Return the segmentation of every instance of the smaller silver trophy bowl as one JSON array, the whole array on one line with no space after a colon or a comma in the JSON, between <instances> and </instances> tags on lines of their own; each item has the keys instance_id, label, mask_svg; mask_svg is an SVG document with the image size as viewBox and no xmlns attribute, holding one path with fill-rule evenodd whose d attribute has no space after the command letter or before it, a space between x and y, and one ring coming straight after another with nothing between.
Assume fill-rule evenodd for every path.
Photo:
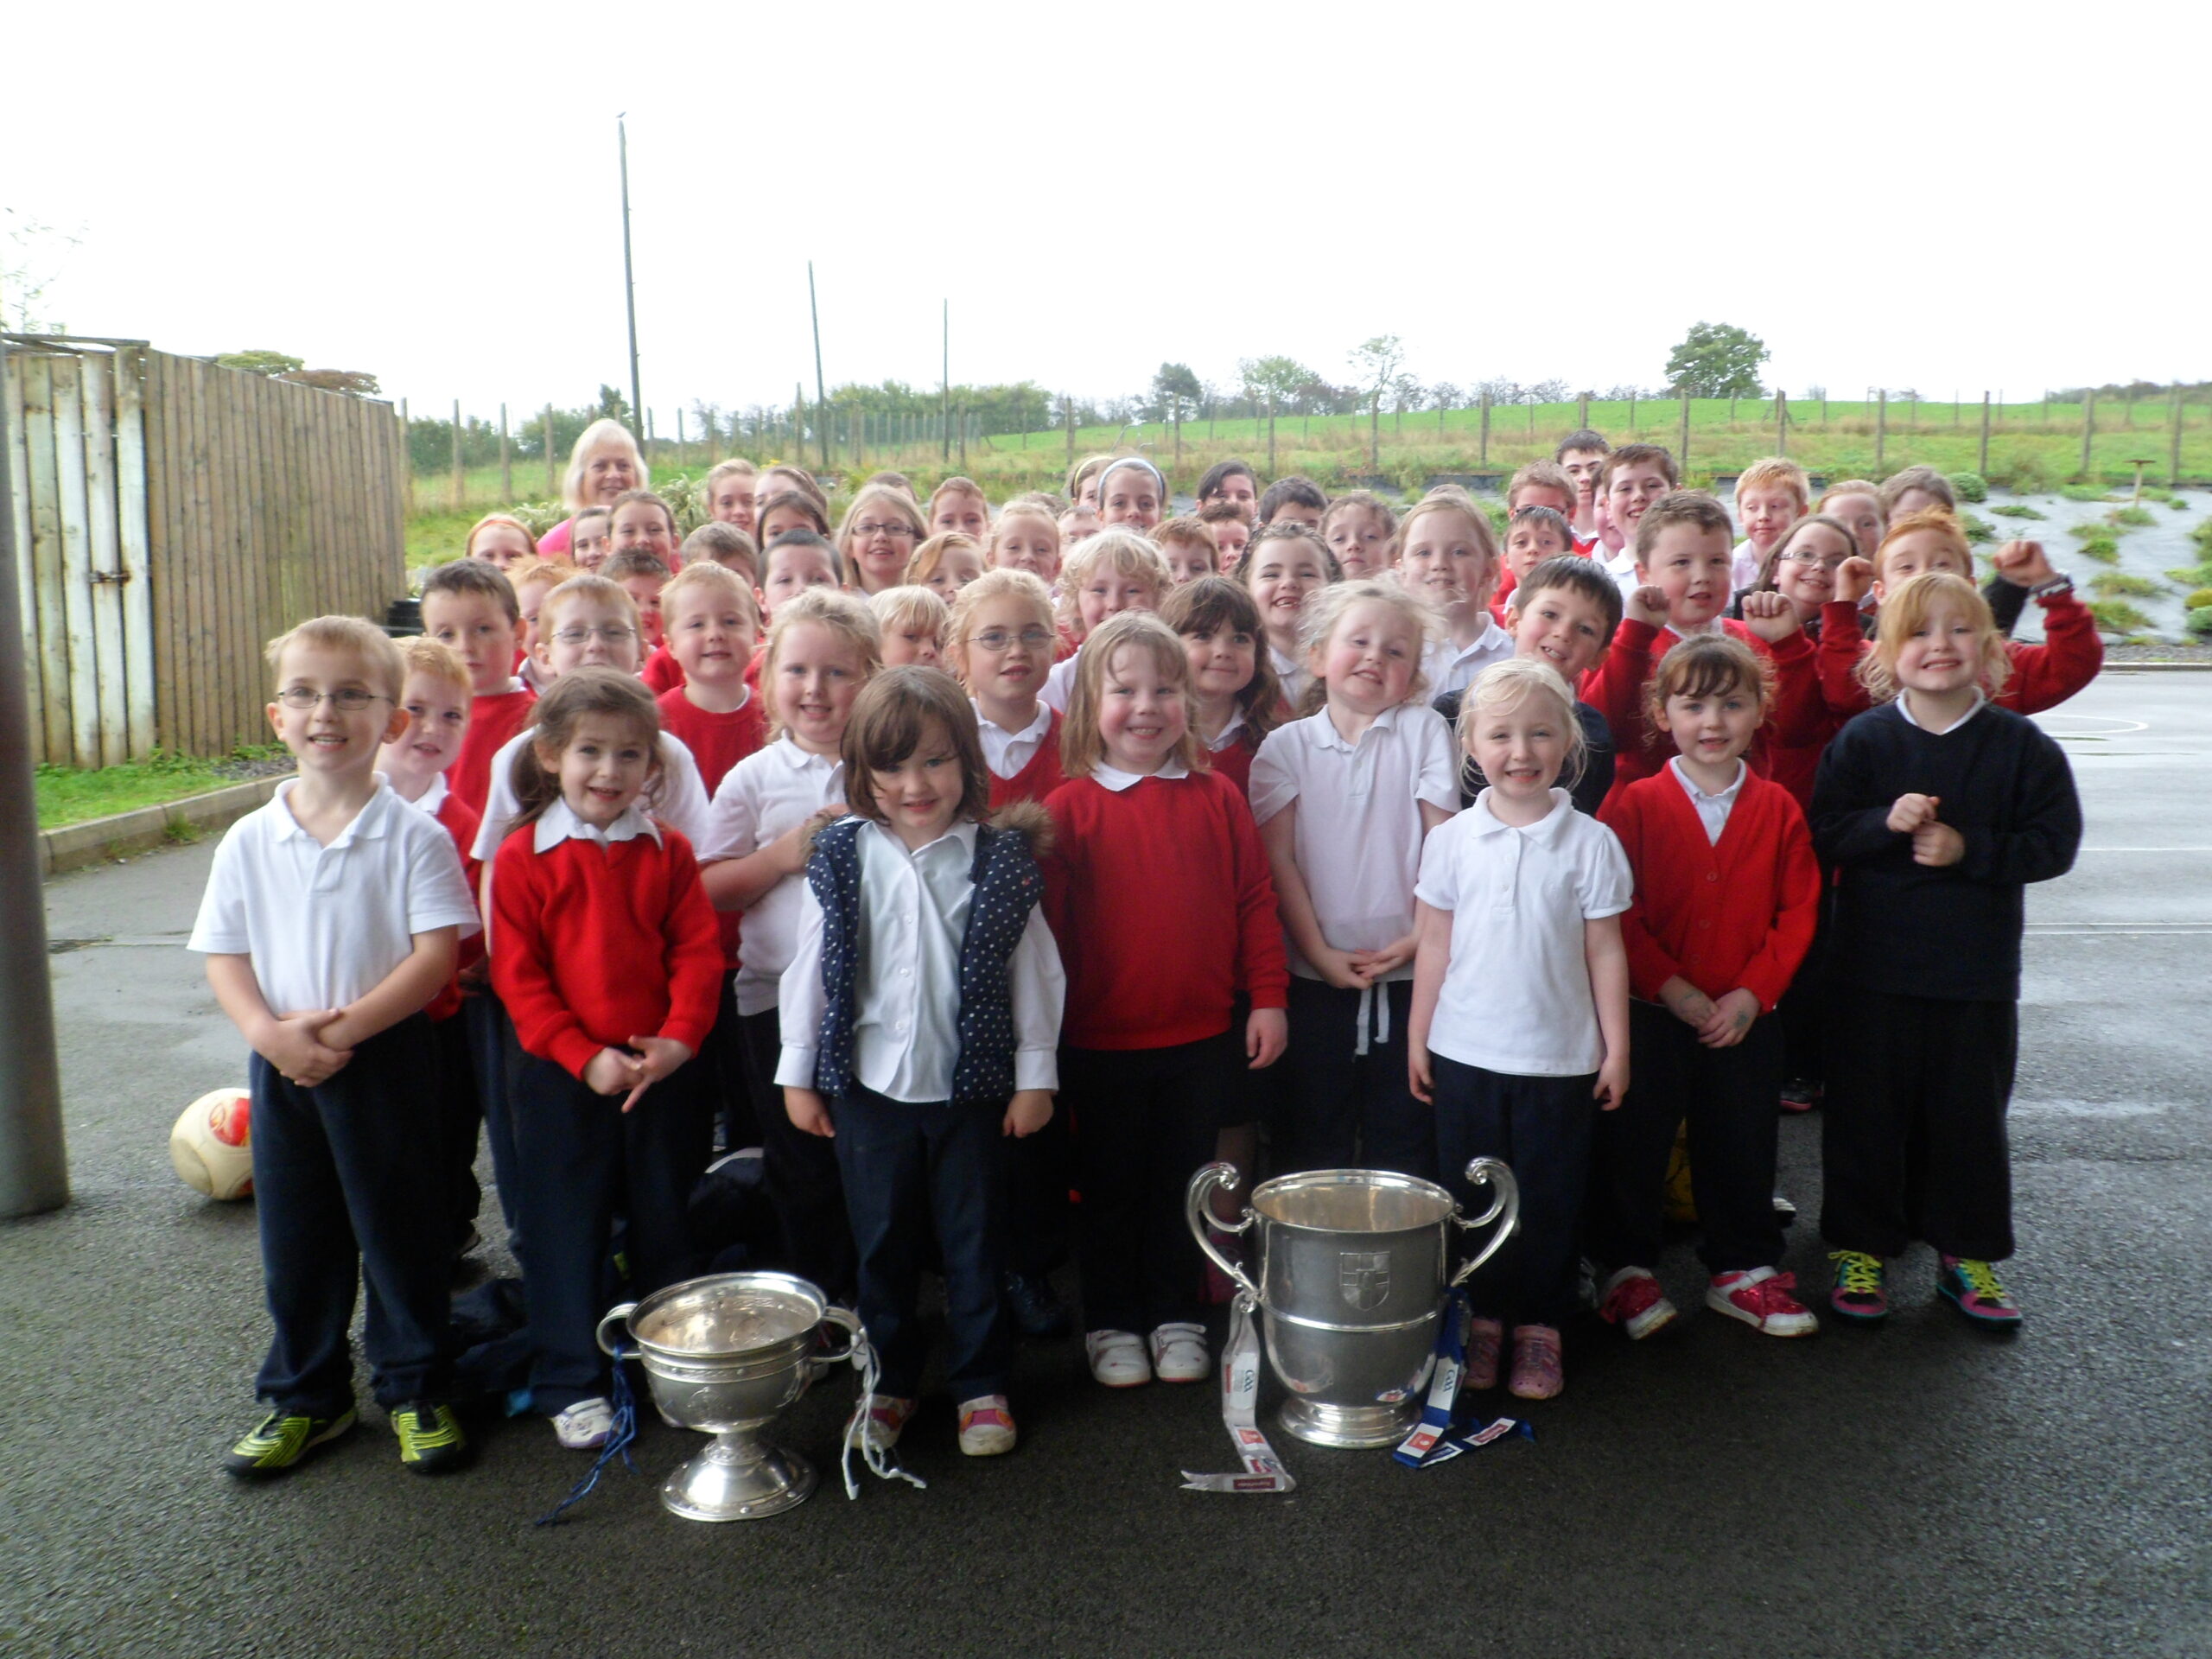
<instances>
[{"instance_id":1,"label":"smaller silver trophy bowl","mask_svg":"<svg viewBox=\"0 0 2212 1659\"><path fill-rule=\"evenodd\" d=\"M1362 1170L1319 1170L1282 1175L1258 1185L1237 1223L1211 1224L1238 1235L1255 1228L1257 1282L1217 1249L1207 1235L1209 1197L1217 1186L1233 1192L1238 1178L1231 1164L1212 1163L1195 1173L1186 1191L1186 1220L1199 1245L1260 1311L1268 1361L1289 1393L1278 1419L1294 1437L1327 1447L1368 1447L1394 1444L1416 1422L1448 1294L1491 1257L1518 1227L1518 1188L1505 1164L1483 1157L1467 1165L1466 1179L1492 1195L1484 1213L1469 1220L1444 1187L1399 1173ZM1467 1232L1493 1224L1497 1229L1483 1249L1452 1271L1452 1231Z\"/></svg>"},{"instance_id":2,"label":"smaller silver trophy bowl","mask_svg":"<svg viewBox=\"0 0 2212 1659\"><path fill-rule=\"evenodd\" d=\"M804 1393L817 1362L825 1365L849 1357L865 1338L855 1314L828 1302L821 1291L804 1280L779 1273L738 1272L690 1279L608 1311L597 1329L601 1351L616 1357L615 1327L624 1328L646 1372L653 1403L666 1421L714 1436L707 1447L668 1478L660 1490L663 1505L681 1517L711 1522L765 1518L804 1503L816 1486L816 1472L804 1459L770 1445L764 1433L776 1416ZM816 1332L824 1323L843 1326L850 1338L841 1353L817 1354Z\"/></svg>"}]
</instances>

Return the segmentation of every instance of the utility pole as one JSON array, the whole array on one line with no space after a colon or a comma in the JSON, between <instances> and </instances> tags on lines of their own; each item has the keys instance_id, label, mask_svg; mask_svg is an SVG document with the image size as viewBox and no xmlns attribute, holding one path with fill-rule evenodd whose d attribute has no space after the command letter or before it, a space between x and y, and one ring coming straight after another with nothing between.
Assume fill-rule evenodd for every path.
<instances>
[{"instance_id":1,"label":"utility pole","mask_svg":"<svg viewBox=\"0 0 2212 1659\"><path fill-rule=\"evenodd\" d=\"M823 416L817 423L822 467L826 473L830 466L830 442L828 422L826 416L827 403L821 350L818 315L812 263L810 259L807 265L811 320L817 379L817 410Z\"/></svg>"},{"instance_id":2,"label":"utility pole","mask_svg":"<svg viewBox=\"0 0 2212 1659\"><path fill-rule=\"evenodd\" d=\"M16 563L29 550L16 546L14 513L0 510L0 1218L51 1211L67 1203L69 1193L38 849ZM10 499L9 446L0 444L0 505Z\"/></svg>"},{"instance_id":3,"label":"utility pole","mask_svg":"<svg viewBox=\"0 0 2212 1659\"><path fill-rule=\"evenodd\" d=\"M626 113L618 114L618 136L620 175L623 253L624 259L633 435L643 437L643 408L639 376L631 232L631 215L627 176Z\"/></svg>"}]
</instances>

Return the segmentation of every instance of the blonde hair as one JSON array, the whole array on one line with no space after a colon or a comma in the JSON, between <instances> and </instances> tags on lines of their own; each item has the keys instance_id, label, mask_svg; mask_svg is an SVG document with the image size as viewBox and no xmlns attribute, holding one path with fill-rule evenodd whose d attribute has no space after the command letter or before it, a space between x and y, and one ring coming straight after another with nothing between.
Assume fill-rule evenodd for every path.
<instances>
[{"instance_id":1,"label":"blonde hair","mask_svg":"<svg viewBox=\"0 0 2212 1659\"><path fill-rule=\"evenodd\" d=\"M468 671L457 652L443 642L423 636L411 636L399 647L403 663L403 696L404 677L418 673L426 675L467 697L473 692L473 683Z\"/></svg>"},{"instance_id":2,"label":"blonde hair","mask_svg":"<svg viewBox=\"0 0 2212 1659\"><path fill-rule=\"evenodd\" d=\"M1468 493L1456 486L1446 485L1431 490L1404 515L1399 524L1393 560L1400 559L1414 537L1414 525L1424 517L1447 512L1462 514L1475 526L1472 538L1495 567L1501 556L1497 537L1488 516Z\"/></svg>"},{"instance_id":3,"label":"blonde hair","mask_svg":"<svg viewBox=\"0 0 2212 1659\"><path fill-rule=\"evenodd\" d=\"M1553 490L1565 494L1571 504L1579 499L1577 488L1573 480L1556 461L1539 459L1523 465L1511 475L1505 495L1509 512L1517 505L1516 499L1521 490L1532 487Z\"/></svg>"},{"instance_id":4,"label":"blonde hair","mask_svg":"<svg viewBox=\"0 0 2212 1659\"><path fill-rule=\"evenodd\" d=\"M759 473L754 462L741 457L722 461L709 470L703 481L703 492L710 499L721 480L727 478L736 477L758 478Z\"/></svg>"},{"instance_id":5,"label":"blonde hair","mask_svg":"<svg viewBox=\"0 0 2212 1659\"><path fill-rule=\"evenodd\" d=\"M462 557L474 557L474 544L479 535L488 528L496 526L513 529L524 537L526 551L524 557L534 558L537 556L537 540L521 521L510 514L493 512L480 518L470 529L465 539Z\"/></svg>"},{"instance_id":6,"label":"blonde hair","mask_svg":"<svg viewBox=\"0 0 2212 1659\"><path fill-rule=\"evenodd\" d=\"M882 632L919 624L929 628L942 650L945 645L950 613L942 597L931 588L917 584L909 584L881 590L867 601Z\"/></svg>"},{"instance_id":7,"label":"blonde hair","mask_svg":"<svg viewBox=\"0 0 2212 1659\"><path fill-rule=\"evenodd\" d=\"M720 601L739 603L757 634L760 618L752 588L737 574L709 559L687 564L662 588L661 598L664 622L672 620L683 599L702 590Z\"/></svg>"},{"instance_id":8,"label":"blonde hair","mask_svg":"<svg viewBox=\"0 0 2212 1659\"><path fill-rule=\"evenodd\" d=\"M361 618L333 614L309 619L266 642L264 658L273 674L281 669L283 652L295 644L308 648L353 654L371 680L382 679L395 706L404 692L405 663L399 648L382 629Z\"/></svg>"},{"instance_id":9,"label":"blonde hair","mask_svg":"<svg viewBox=\"0 0 2212 1659\"><path fill-rule=\"evenodd\" d=\"M569 561L540 556L528 561L519 562L506 573L511 588L517 592L524 585L550 581L556 585L584 573Z\"/></svg>"},{"instance_id":10,"label":"blonde hair","mask_svg":"<svg viewBox=\"0 0 2212 1659\"><path fill-rule=\"evenodd\" d=\"M990 502L980 485L965 476L953 475L944 480L931 494L926 504L926 517L933 522L939 502L950 494L971 496L982 504L987 530L992 518Z\"/></svg>"},{"instance_id":11,"label":"blonde hair","mask_svg":"<svg viewBox=\"0 0 2212 1659\"><path fill-rule=\"evenodd\" d=\"M1810 484L1806 470L1796 461L1783 456L1768 456L1753 461L1740 473L1735 487L1734 497L1739 502L1745 492L1751 488L1777 487L1789 491L1796 504L1796 516L1803 516L1810 505Z\"/></svg>"},{"instance_id":12,"label":"blonde hair","mask_svg":"<svg viewBox=\"0 0 2212 1659\"><path fill-rule=\"evenodd\" d=\"M551 590L541 601L538 626L541 645L550 639L555 629L555 619L562 609L571 604L588 601L612 607L626 613L633 630L639 626L636 605L631 595L617 581L594 574L575 574Z\"/></svg>"},{"instance_id":13,"label":"blonde hair","mask_svg":"<svg viewBox=\"0 0 2212 1659\"><path fill-rule=\"evenodd\" d=\"M1565 680L1549 664L1533 658L1510 658L1490 665L1478 677L1465 693L1455 726L1455 740L1461 753L1472 756L1474 734L1484 713L1510 708L1535 695L1548 697L1555 703L1567 744L1560 775L1572 782L1580 779L1586 757L1586 741L1573 693Z\"/></svg>"},{"instance_id":14,"label":"blonde hair","mask_svg":"<svg viewBox=\"0 0 2212 1659\"><path fill-rule=\"evenodd\" d=\"M910 585L925 584L930 577L937 573L947 553L961 546L975 550L980 562L983 556L982 543L963 532L948 531L931 536L919 544L907 563L903 576L904 582Z\"/></svg>"},{"instance_id":15,"label":"blonde hair","mask_svg":"<svg viewBox=\"0 0 2212 1659\"><path fill-rule=\"evenodd\" d=\"M1889 546L1903 536L1923 531L1933 531L1942 537L1948 550L1956 553L1966 574L1974 569L1971 545L1958 519L1942 508L1928 508L1909 512L1887 524L1874 559L1875 578L1880 581Z\"/></svg>"},{"instance_id":16,"label":"blonde hair","mask_svg":"<svg viewBox=\"0 0 2212 1659\"><path fill-rule=\"evenodd\" d=\"M1058 520L1048 502L1034 496L1024 496L1007 502L992 524L986 551L986 563L993 569L997 568L1000 546L1009 523L1018 518L1033 520L1047 527L1051 532L1055 563L1061 557L1062 537Z\"/></svg>"},{"instance_id":17,"label":"blonde hair","mask_svg":"<svg viewBox=\"0 0 2212 1659\"><path fill-rule=\"evenodd\" d=\"M759 681L767 702L767 741L775 741L784 732L779 698L773 694L774 677L784 639L791 628L805 622L818 625L836 634L861 657L862 680L873 676L881 666L880 631L874 614L867 601L837 588L810 586L778 605L772 618Z\"/></svg>"},{"instance_id":18,"label":"blonde hair","mask_svg":"<svg viewBox=\"0 0 2212 1659\"><path fill-rule=\"evenodd\" d=\"M1121 575L1139 579L1151 584L1154 603L1173 586L1173 578L1163 555L1153 542L1137 531L1116 525L1104 527L1079 543L1063 565L1056 620L1062 623L1080 623L1079 594L1102 564Z\"/></svg>"},{"instance_id":19,"label":"blonde hair","mask_svg":"<svg viewBox=\"0 0 2212 1659\"><path fill-rule=\"evenodd\" d=\"M1051 631L1054 622L1052 594L1042 580L1027 570L994 569L958 591L949 613L945 639L947 658L957 665L963 681L966 678L968 636L973 627L976 613L985 605L1001 599L1015 599L1029 607L1038 623Z\"/></svg>"},{"instance_id":20,"label":"blonde hair","mask_svg":"<svg viewBox=\"0 0 2212 1659\"><path fill-rule=\"evenodd\" d=\"M633 436L619 421L603 417L588 424L575 441L563 482L563 504L572 515L588 505L581 494L591 454L601 448L618 448L628 453L634 472L634 488L649 488L650 471Z\"/></svg>"},{"instance_id":21,"label":"blonde hair","mask_svg":"<svg viewBox=\"0 0 2212 1659\"><path fill-rule=\"evenodd\" d=\"M853 530L870 509L880 508L911 526L918 543L928 537L928 527L921 510L910 493L888 485L873 484L861 487L838 522L835 542L847 585L859 587L859 571L852 550Z\"/></svg>"},{"instance_id":22,"label":"blonde hair","mask_svg":"<svg viewBox=\"0 0 2212 1659\"><path fill-rule=\"evenodd\" d=\"M1878 636L1872 651L1861 660L1857 671L1871 696L1878 702L1892 701L1902 689L1896 677L1896 663L1904 645L1942 607L1962 611L1976 630L1980 667L1977 680L1992 697L2002 691L2012 666L2003 635L1997 628L1988 605L1969 581L1944 570L1917 573L1885 597L1879 609ZM1924 516L1906 514L1906 521Z\"/></svg>"},{"instance_id":23,"label":"blonde hair","mask_svg":"<svg viewBox=\"0 0 2212 1659\"><path fill-rule=\"evenodd\" d=\"M1092 633L1077 658L1069 704L1062 724L1061 756L1063 775L1071 779L1089 778L1103 763L1104 744L1100 727L1103 684L1116 654L1125 647L1149 653L1154 664L1169 683L1180 688L1185 712L1185 729L1168 760L1179 760L1192 772L1208 769L1209 761L1197 737L1196 703L1184 641L1159 616L1148 612L1123 612L1108 619Z\"/></svg>"},{"instance_id":24,"label":"blonde hair","mask_svg":"<svg viewBox=\"0 0 2212 1659\"><path fill-rule=\"evenodd\" d=\"M1357 604L1378 604L1396 612L1414 626L1416 636L1414 670L1405 702L1422 701L1429 686L1420 660L1428 646L1441 636L1445 622L1434 607L1395 582L1363 578L1332 583L1308 597L1298 622L1300 656L1309 658L1324 650L1347 613ZM1302 701L1301 714L1315 713L1325 702L1327 687L1317 670Z\"/></svg>"},{"instance_id":25,"label":"blonde hair","mask_svg":"<svg viewBox=\"0 0 2212 1659\"><path fill-rule=\"evenodd\" d=\"M1886 508L1882 500L1880 486L1868 480L1851 479L1832 484L1821 493L1815 511L1822 513L1828 513L1831 503L1841 497L1852 495L1864 495L1875 501L1878 516L1886 518Z\"/></svg>"}]
</instances>

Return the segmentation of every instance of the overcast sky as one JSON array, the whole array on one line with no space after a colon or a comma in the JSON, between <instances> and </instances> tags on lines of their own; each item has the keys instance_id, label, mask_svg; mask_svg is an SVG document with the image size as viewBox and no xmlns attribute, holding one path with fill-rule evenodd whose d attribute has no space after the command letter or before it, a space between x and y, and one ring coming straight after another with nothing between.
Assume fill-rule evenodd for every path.
<instances>
[{"instance_id":1,"label":"overcast sky","mask_svg":"<svg viewBox=\"0 0 2212 1659\"><path fill-rule=\"evenodd\" d=\"M210 3L105 8L81 42L58 29L14 63L0 100L0 207L82 240L35 258L59 268L46 307L77 333L139 338L188 354L262 346L375 375L421 413L588 402L600 382L626 384L614 116L627 111L644 391L664 435L679 405L788 403L795 379L813 387L804 261L816 262L828 379L937 381L940 301L950 300L955 379L1019 380L1098 397L1141 390L1163 359L1227 383L1239 358L1283 352L1341 381L1356 342L1395 333L1421 379L1660 383L1669 346L1699 319L1745 326L1770 346L1770 380L1792 391L1916 386L1925 396L2212 374L2202 75L2212 31L2194 3L2099 14L2032 4L1487 6L1404 0L1136 9L985 4L594 7L392 3L337 9Z\"/></svg>"}]
</instances>

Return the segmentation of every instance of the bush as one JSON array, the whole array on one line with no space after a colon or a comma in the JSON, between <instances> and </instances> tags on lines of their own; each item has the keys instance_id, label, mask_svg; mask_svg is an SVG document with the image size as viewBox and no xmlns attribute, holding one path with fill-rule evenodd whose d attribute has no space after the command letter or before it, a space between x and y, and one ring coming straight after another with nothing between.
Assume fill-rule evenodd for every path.
<instances>
[{"instance_id":1,"label":"bush","mask_svg":"<svg viewBox=\"0 0 2212 1659\"><path fill-rule=\"evenodd\" d=\"M2100 502L2111 499L2110 493L2101 485L2094 483L2065 483L2059 487L2058 493L2065 499L2078 502Z\"/></svg>"},{"instance_id":2,"label":"bush","mask_svg":"<svg viewBox=\"0 0 2212 1659\"><path fill-rule=\"evenodd\" d=\"M2196 588L2212 585L2212 562L2196 566L2170 569L2164 573L2169 579L2184 588Z\"/></svg>"},{"instance_id":3,"label":"bush","mask_svg":"<svg viewBox=\"0 0 2212 1659\"><path fill-rule=\"evenodd\" d=\"M2194 525L2190 533L2191 539L2208 559L2212 559L2212 518L2209 518Z\"/></svg>"},{"instance_id":4,"label":"bush","mask_svg":"<svg viewBox=\"0 0 2212 1659\"><path fill-rule=\"evenodd\" d=\"M1997 505L1989 509L1993 514L2017 519L2031 520L2043 520L2047 517L2032 505L2024 503L2013 502Z\"/></svg>"},{"instance_id":5,"label":"bush","mask_svg":"<svg viewBox=\"0 0 2212 1659\"><path fill-rule=\"evenodd\" d=\"M2114 524L2133 528L2149 526L2156 522L2155 516L2147 510L2140 507L2130 506L2120 508L2107 516Z\"/></svg>"},{"instance_id":6,"label":"bush","mask_svg":"<svg viewBox=\"0 0 2212 1659\"><path fill-rule=\"evenodd\" d=\"M1996 529L1987 522L1974 513L1961 512L1959 516L1961 524L1969 543L1976 544L1989 543L1997 539Z\"/></svg>"},{"instance_id":7,"label":"bush","mask_svg":"<svg viewBox=\"0 0 2212 1659\"><path fill-rule=\"evenodd\" d=\"M1986 500L1988 490L1987 481L1980 474L1967 470L1948 475L1948 480L1955 495L1961 501L1980 504Z\"/></svg>"},{"instance_id":8,"label":"bush","mask_svg":"<svg viewBox=\"0 0 2212 1659\"><path fill-rule=\"evenodd\" d=\"M2188 632L2199 637L2212 637L2212 606L2190 609L2183 623Z\"/></svg>"},{"instance_id":9,"label":"bush","mask_svg":"<svg viewBox=\"0 0 2212 1659\"><path fill-rule=\"evenodd\" d=\"M2184 600L2185 609L2193 610L2212 607L2212 585L2193 590Z\"/></svg>"},{"instance_id":10,"label":"bush","mask_svg":"<svg viewBox=\"0 0 2212 1659\"><path fill-rule=\"evenodd\" d=\"M2147 630L2151 625L2150 619L2133 606L2119 600L2092 601L2088 607L2101 631L2124 634Z\"/></svg>"},{"instance_id":11,"label":"bush","mask_svg":"<svg viewBox=\"0 0 2212 1659\"><path fill-rule=\"evenodd\" d=\"M2089 584L2089 590L2099 598L2158 597L2164 595L2167 590L2153 579L2118 572L2107 572L2098 575ZM2207 590L2207 601L2212 603L2212 590Z\"/></svg>"},{"instance_id":12,"label":"bush","mask_svg":"<svg viewBox=\"0 0 2212 1659\"><path fill-rule=\"evenodd\" d=\"M1987 473L1988 480L2020 493L2046 493L2052 485L2050 472L2040 456L2031 451L2014 450L2006 453Z\"/></svg>"},{"instance_id":13,"label":"bush","mask_svg":"<svg viewBox=\"0 0 2212 1659\"><path fill-rule=\"evenodd\" d=\"M2117 564L2120 559L2118 545L2109 532L2098 526L2077 527L2077 534L2087 532L2080 550L2083 556L2107 565Z\"/></svg>"},{"instance_id":14,"label":"bush","mask_svg":"<svg viewBox=\"0 0 2212 1659\"><path fill-rule=\"evenodd\" d=\"M2185 497L2177 494L2165 497L2165 504L2171 509L2177 511L2187 511L2190 505Z\"/></svg>"}]
</instances>

